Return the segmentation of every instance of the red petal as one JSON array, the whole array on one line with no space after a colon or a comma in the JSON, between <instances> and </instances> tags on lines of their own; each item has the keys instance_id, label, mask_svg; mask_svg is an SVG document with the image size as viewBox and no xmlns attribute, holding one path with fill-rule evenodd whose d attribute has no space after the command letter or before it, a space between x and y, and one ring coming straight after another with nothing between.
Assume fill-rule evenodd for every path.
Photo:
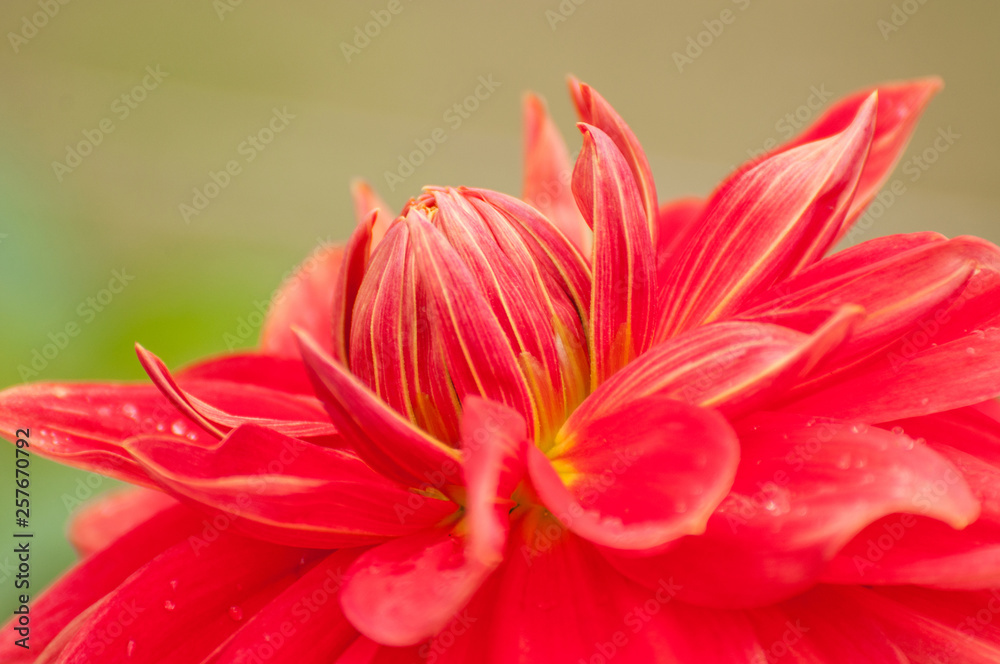
<instances>
[{"instance_id":1,"label":"red petal","mask_svg":"<svg viewBox=\"0 0 1000 664\"><path fill-rule=\"evenodd\" d=\"M872 622L880 626L899 649L902 656L917 664L935 664L939 662L952 662L964 664L990 664L1000 661L1000 631L995 618L1000 609L1000 594L997 590L965 593L932 591L910 587L905 587L871 590L859 588L839 588L839 593L853 601L855 619L864 622Z\"/></svg>"},{"instance_id":2,"label":"red petal","mask_svg":"<svg viewBox=\"0 0 1000 664\"><path fill-rule=\"evenodd\" d=\"M372 213L376 212L376 218L371 228L371 249L375 248L385 236L389 226L396 216L392 209L374 190L369 183L362 179L356 179L351 182L351 192L357 224L361 225L367 221Z\"/></svg>"},{"instance_id":3,"label":"red petal","mask_svg":"<svg viewBox=\"0 0 1000 664\"><path fill-rule=\"evenodd\" d=\"M357 550L334 552L288 587L257 613L244 622L239 630L201 664L258 664L278 656L276 661L300 664L329 664L358 638L358 633L344 617L340 609L338 597L347 568L359 554Z\"/></svg>"},{"instance_id":4,"label":"red petal","mask_svg":"<svg viewBox=\"0 0 1000 664\"><path fill-rule=\"evenodd\" d=\"M971 407L882 425L926 440L931 447L954 463L982 506L981 519L962 531L955 531L931 519L900 516L887 518L874 524L858 535L831 564L824 577L828 582L868 584L914 584L944 588L980 589L1000 586L1000 492L1000 425L995 417L987 415L988 408ZM949 488L949 483L938 483L927 499L935 499Z\"/></svg>"},{"instance_id":5,"label":"red petal","mask_svg":"<svg viewBox=\"0 0 1000 664\"><path fill-rule=\"evenodd\" d=\"M106 547L142 523L169 508L177 505L177 501L159 490L148 490L141 487L113 491L103 495L88 503L73 515L68 530L68 538L82 559Z\"/></svg>"},{"instance_id":6,"label":"red petal","mask_svg":"<svg viewBox=\"0 0 1000 664\"><path fill-rule=\"evenodd\" d=\"M679 249L685 245L687 236L694 232L701 217L704 213L707 200L695 197L688 197L664 203L658 210L657 219L658 232L653 235L656 239L655 251L657 260L657 270L660 284L666 284Z\"/></svg>"},{"instance_id":7,"label":"red petal","mask_svg":"<svg viewBox=\"0 0 1000 664\"><path fill-rule=\"evenodd\" d=\"M706 407L718 407L731 418L779 397L843 340L860 316L858 310L847 307L831 316L825 315L822 324L810 335L780 326L766 323L730 321L697 328L654 347L600 387L571 415L568 426L575 427L579 422L603 416L633 399L650 395L660 395Z\"/></svg>"},{"instance_id":8,"label":"red petal","mask_svg":"<svg viewBox=\"0 0 1000 664\"><path fill-rule=\"evenodd\" d=\"M220 380L258 386L310 397L314 396L311 383L300 359L285 358L251 353L244 354L231 354L199 361L178 371L177 378L182 382L190 380Z\"/></svg>"},{"instance_id":9,"label":"red petal","mask_svg":"<svg viewBox=\"0 0 1000 664\"><path fill-rule=\"evenodd\" d=\"M74 633L60 654L58 662L68 664L87 664L97 661L107 664L139 664L165 662L201 662L239 627L242 620L253 615L293 581L295 572L315 554L304 550L262 543L222 534L218 540L197 549L187 542L178 544L156 557L98 602L92 614L72 627Z\"/></svg>"},{"instance_id":10,"label":"red petal","mask_svg":"<svg viewBox=\"0 0 1000 664\"><path fill-rule=\"evenodd\" d=\"M581 251L586 254L590 253L591 236L588 228L576 205L570 186L572 168L569 153L561 134L549 115L544 102L540 97L528 93L524 99L524 165L523 200L537 208Z\"/></svg>"},{"instance_id":11,"label":"red petal","mask_svg":"<svg viewBox=\"0 0 1000 664\"><path fill-rule=\"evenodd\" d=\"M876 99L871 97L862 105L852 123L844 131L829 138L769 157L754 167L734 174L711 195L697 230L689 236L664 287L669 308L665 309L657 332L661 340L695 326L724 317L739 310L758 293L812 263L832 245L850 204L872 137Z\"/></svg>"},{"instance_id":12,"label":"red petal","mask_svg":"<svg viewBox=\"0 0 1000 664\"><path fill-rule=\"evenodd\" d=\"M342 434L351 442L353 447L370 466L384 475L399 482L426 485L445 490L451 485L459 483L458 473L462 464L458 451L426 435L389 407L328 355L310 338L304 336L300 340L302 356L309 370L317 392L323 399L328 412Z\"/></svg>"},{"instance_id":13,"label":"red petal","mask_svg":"<svg viewBox=\"0 0 1000 664\"><path fill-rule=\"evenodd\" d=\"M453 529L441 528L398 539L382 545L362 555L351 569L341 599L345 613L354 625L368 637L382 644L397 646L413 645L441 630L469 600L490 572L501 562L507 537L510 494L522 478L524 471L521 450L527 439L527 431L522 416L508 408L473 397L467 403L462 422L462 443L467 459L465 470L467 488L466 521Z\"/></svg>"},{"instance_id":14,"label":"red petal","mask_svg":"<svg viewBox=\"0 0 1000 664\"><path fill-rule=\"evenodd\" d=\"M537 432L538 427L528 389L511 345L469 270L441 232L412 209L406 220L411 235L415 264L422 285L431 301L432 328L443 338L448 370L457 397L461 402L469 395L475 395L509 406L533 423Z\"/></svg>"},{"instance_id":15,"label":"red petal","mask_svg":"<svg viewBox=\"0 0 1000 664\"><path fill-rule=\"evenodd\" d=\"M607 134L592 126L580 124L585 142L573 174L573 191L584 217L594 230L594 279L591 293L590 322L591 383L592 389L646 350L651 339L656 288L656 267L652 241L644 216L640 194L627 162Z\"/></svg>"},{"instance_id":16,"label":"red petal","mask_svg":"<svg viewBox=\"0 0 1000 664\"><path fill-rule=\"evenodd\" d=\"M533 486L546 507L574 532L598 544L621 550L643 550L661 546L683 535L701 533L710 514L729 490L739 457L739 443L725 420L717 413L661 397L645 397L636 400L599 419L580 422L562 429L547 457L535 447L528 448L528 466Z\"/></svg>"},{"instance_id":17,"label":"red petal","mask_svg":"<svg viewBox=\"0 0 1000 664\"><path fill-rule=\"evenodd\" d=\"M710 519L704 536L685 539L659 558L621 569L649 582L669 571L683 587L679 597L692 603L729 608L764 605L793 595L816 583L825 565L859 531L881 517L896 513L921 514L944 521L956 528L964 528L979 515L979 504L953 464L925 445L901 435L855 423L763 414L740 423L741 463L730 493ZM949 482L941 496L936 491L937 482Z\"/></svg>"},{"instance_id":18,"label":"red petal","mask_svg":"<svg viewBox=\"0 0 1000 664\"><path fill-rule=\"evenodd\" d=\"M179 446L173 441L150 437L135 438L125 446L152 477L171 493L195 502L238 531L260 539L293 546L331 548L369 544L424 529L455 511L450 501L429 499L383 479L351 452L333 450L306 443L257 425L242 425L213 447Z\"/></svg>"},{"instance_id":19,"label":"red petal","mask_svg":"<svg viewBox=\"0 0 1000 664\"><path fill-rule=\"evenodd\" d=\"M924 343L931 343L919 349L910 338L904 337L900 346L891 348L876 360L845 373L832 384L790 403L785 407L787 411L872 422L880 422L917 416L966 406L1000 395L1000 328L989 328L949 342L936 345L928 341L929 335L918 329L906 336L917 339L918 332L923 334Z\"/></svg>"},{"instance_id":20,"label":"red petal","mask_svg":"<svg viewBox=\"0 0 1000 664\"><path fill-rule=\"evenodd\" d=\"M146 522L137 526L112 544L79 563L36 597L31 602L31 650L25 650L14 645L14 638L4 638L0 643L0 662L31 662L75 618L93 604L112 591L136 570L162 551L195 532L197 513L178 505L156 515ZM13 634L11 622L1 630L8 637Z\"/></svg>"},{"instance_id":21,"label":"red petal","mask_svg":"<svg viewBox=\"0 0 1000 664\"><path fill-rule=\"evenodd\" d=\"M933 321L936 313L944 312L964 288L977 266L977 254L982 253L980 245L960 238L950 241L929 243L853 270L833 274L823 263L836 259L837 255L820 262L772 291L773 299L740 314L740 318L762 318L803 309L836 307L848 303L864 307L866 315L853 330L849 340L817 369L817 380L830 380L828 372L842 372L851 365L892 343L927 320ZM838 261L838 267L847 267L854 259L847 258ZM823 273L826 278L816 279L814 273Z\"/></svg>"},{"instance_id":22,"label":"red petal","mask_svg":"<svg viewBox=\"0 0 1000 664\"><path fill-rule=\"evenodd\" d=\"M246 384L219 381L187 382L182 386L172 377L162 360L137 344L136 349L141 363L149 376L176 408L220 439L232 428L248 423L264 425L282 433L295 436L330 436L338 433L326 416L321 403L316 399Z\"/></svg>"},{"instance_id":23,"label":"red petal","mask_svg":"<svg viewBox=\"0 0 1000 664\"><path fill-rule=\"evenodd\" d=\"M837 239L845 233L887 180L903 152L927 103L944 86L939 78L928 78L893 84L886 84L856 92L838 101L817 121L803 133L777 150L782 152L803 144L822 139L842 131L850 124L860 108L873 92L878 92L878 103L875 128L870 151L860 178L855 196Z\"/></svg>"},{"instance_id":24,"label":"red petal","mask_svg":"<svg viewBox=\"0 0 1000 664\"><path fill-rule=\"evenodd\" d=\"M343 247L338 245L320 247L311 254L283 284L273 297L261 334L260 349L263 353L287 357L297 357L297 346L291 330L296 327L306 330L317 339L321 339L326 349L331 350L331 324L333 320L333 292L343 255Z\"/></svg>"},{"instance_id":25,"label":"red petal","mask_svg":"<svg viewBox=\"0 0 1000 664\"><path fill-rule=\"evenodd\" d=\"M0 432L10 440L15 440L17 430L27 422L32 423L30 440L32 452L61 463L136 484L154 486L152 482L121 445L124 440L137 435L161 433L180 442L207 441L211 439L210 434L182 415L153 385L117 384L45 384L40 383L10 388L0 393Z\"/></svg>"},{"instance_id":26,"label":"red petal","mask_svg":"<svg viewBox=\"0 0 1000 664\"><path fill-rule=\"evenodd\" d=\"M374 245L374 228L378 214L374 212L360 220L347 245L337 278L333 298L332 348L334 357L348 365L351 356L349 346L351 337L353 313L362 283L368 266L371 250ZM316 339L324 339L325 337L312 336Z\"/></svg>"},{"instance_id":27,"label":"red petal","mask_svg":"<svg viewBox=\"0 0 1000 664\"><path fill-rule=\"evenodd\" d=\"M570 76L569 85L572 97L578 113L582 121L597 128L611 139L624 158L639 190L643 212L650 235L655 240L658 229L657 224L658 201L652 173L646 156L637 138L627 124L605 99L588 85Z\"/></svg>"}]
</instances>

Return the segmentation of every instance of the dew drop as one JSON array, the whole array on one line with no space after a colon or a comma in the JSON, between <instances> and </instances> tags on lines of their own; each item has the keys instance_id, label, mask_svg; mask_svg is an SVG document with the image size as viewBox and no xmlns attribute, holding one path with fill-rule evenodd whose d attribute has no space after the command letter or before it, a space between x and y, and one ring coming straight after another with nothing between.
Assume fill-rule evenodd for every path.
<instances>
[{"instance_id":1,"label":"dew drop","mask_svg":"<svg viewBox=\"0 0 1000 664\"><path fill-rule=\"evenodd\" d=\"M127 644L126 650L126 654L128 658L132 657L135 647L135 640L130 639Z\"/></svg>"},{"instance_id":2,"label":"dew drop","mask_svg":"<svg viewBox=\"0 0 1000 664\"><path fill-rule=\"evenodd\" d=\"M176 608L176 604L171 600L166 600L164 603L164 609L168 611L172 611Z\"/></svg>"},{"instance_id":3,"label":"dew drop","mask_svg":"<svg viewBox=\"0 0 1000 664\"><path fill-rule=\"evenodd\" d=\"M165 425L162 423L157 423L155 428L158 432L162 432L165 431Z\"/></svg>"},{"instance_id":4,"label":"dew drop","mask_svg":"<svg viewBox=\"0 0 1000 664\"><path fill-rule=\"evenodd\" d=\"M904 434L904 429L900 426L896 426L891 429L893 434L900 435Z\"/></svg>"},{"instance_id":5,"label":"dew drop","mask_svg":"<svg viewBox=\"0 0 1000 664\"><path fill-rule=\"evenodd\" d=\"M229 615L231 619L237 622L243 620L243 613L241 608L237 606L231 606L229 609Z\"/></svg>"},{"instance_id":6,"label":"dew drop","mask_svg":"<svg viewBox=\"0 0 1000 664\"><path fill-rule=\"evenodd\" d=\"M975 348L971 347L967 347L966 349L966 353L970 355L975 355L977 351L976 350Z\"/></svg>"},{"instance_id":7,"label":"dew drop","mask_svg":"<svg viewBox=\"0 0 1000 664\"><path fill-rule=\"evenodd\" d=\"M178 420L171 425L171 432L175 435L180 436L184 436L186 432L186 428L183 421Z\"/></svg>"},{"instance_id":8,"label":"dew drop","mask_svg":"<svg viewBox=\"0 0 1000 664\"><path fill-rule=\"evenodd\" d=\"M192 432L188 432L185 437L189 440L192 441L196 441L198 437L197 434L196 434Z\"/></svg>"},{"instance_id":9,"label":"dew drop","mask_svg":"<svg viewBox=\"0 0 1000 664\"><path fill-rule=\"evenodd\" d=\"M66 398L69 394L69 390L64 387L58 386L52 388L52 394L57 398L61 399Z\"/></svg>"},{"instance_id":10,"label":"dew drop","mask_svg":"<svg viewBox=\"0 0 1000 664\"><path fill-rule=\"evenodd\" d=\"M138 410L136 406L132 404L126 404L122 406L122 413L131 419L136 420L138 419Z\"/></svg>"},{"instance_id":11,"label":"dew drop","mask_svg":"<svg viewBox=\"0 0 1000 664\"><path fill-rule=\"evenodd\" d=\"M170 581L170 585L171 589L176 590L178 586L178 581L175 579Z\"/></svg>"}]
</instances>

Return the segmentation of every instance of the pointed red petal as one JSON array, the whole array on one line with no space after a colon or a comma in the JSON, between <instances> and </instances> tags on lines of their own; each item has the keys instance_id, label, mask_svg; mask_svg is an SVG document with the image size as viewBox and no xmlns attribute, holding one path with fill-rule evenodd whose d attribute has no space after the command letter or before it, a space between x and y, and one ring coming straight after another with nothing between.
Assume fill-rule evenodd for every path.
<instances>
[{"instance_id":1,"label":"pointed red petal","mask_svg":"<svg viewBox=\"0 0 1000 664\"><path fill-rule=\"evenodd\" d=\"M926 243L871 264L837 273L823 264L836 259L837 255L823 261L770 291L773 299L739 314L740 318L755 319L803 309L835 307L847 302L864 307L866 314L853 331L849 340L817 369L817 380L829 380L828 372L841 372L858 361L887 346L920 325L939 317L947 310L967 285L977 266L977 259L984 251L982 244L957 238L950 241ZM838 267L847 268L855 261L851 256L837 261ZM872 256L878 252L859 251L849 253Z\"/></svg>"},{"instance_id":2,"label":"pointed red petal","mask_svg":"<svg viewBox=\"0 0 1000 664\"><path fill-rule=\"evenodd\" d=\"M787 404L783 409L793 412L872 422L880 422L918 416L958 408L1000 395L1000 328L989 328L975 331L964 337L935 346L926 332L916 330L876 359L840 376L831 384ZM923 339L926 346L917 346L913 339Z\"/></svg>"},{"instance_id":3,"label":"pointed red petal","mask_svg":"<svg viewBox=\"0 0 1000 664\"><path fill-rule=\"evenodd\" d=\"M570 186L572 167L568 150L562 136L549 115L544 101L538 96L527 94L524 99L524 170L522 198L541 212L584 254L590 254L591 234L576 205Z\"/></svg>"},{"instance_id":4,"label":"pointed red petal","mask_svg":"<svg viewBox=\"0 0 1000 664\"><path fill-rule=\"evenodd\" d=\"M154 437L135 438L125 445L135 458L164 488L223 518L236 531L272 542L304 547L333 548L369 544L420 530L440 521L455 510L452 503L419 495L378 475L351 452L321 448L255 425L242 425L213 447L185 446Z\"/></svg>"},{"instance_id":5,"label":"pointed red petal","mask_svg":"<svg viewBox=\"0 0 1000 664\"><path fill-rule=\"evenodd\" d=\"M657 225L658 200L650 166L643 150L637 138L626 123L607 101L590 86L570 76L569 83L570 91L581 121L597 128L611 139L624 158L639 190L644 217L647 221L647 228L655 243L658 230Z\"/></svg>"},{"instance_id":6,"label":"pointed red petal","mask_svg":"<svg viewBox=\"0 0 1000 664\"><path fill-rule=\"evenodd\" d=\"M594 230L594 279L591 293L590 322L591 380L592 389L646 350L651 340L656 288L656 266L652 242L633 175L621 153L606 133L592 126L581 124L585 142L573 174L573 191L584 217Z\"/></svg>"},{"instance_id":7,"label":"pointed red petal","mask_svg":"<svg viewBox=\"0 0 1000 664\"><path fill-rule=\"evenodd\" d=\"M385 236L389 226L396 216L392 209L374 190L367 181L359 178L352 181L350 185L356 220L359 225L365 223L373 212L377 215L371 227L371 249L375 248Z\"/></svg>"},{"instance_id":8,"label":"pointed red petal","mask_svg":"<svg viewBox=\"0 0 1000 664\"><path fill-rule=\"evenodd\" d=\"M876 99L872 96L862 105L852 123L844 131L829 138L769 157L754 167L734 174L713 193L696 230L687 238L665 286L667 304L657 332L661 340L686 329L727 316L739 310L758 293L814 262L832 245L854 193L874 129Z\"/></svg>"},{"instance_id":9,"label":"pointed red petal","mask_svg":"<svg viewBox=\"0 0 1000 664\"><path fill-rule=\"evenodd\" d=\"M122 442L133 436L158 433L182 442L211 440L211 435L179 412L154 385L120 384L47 384L40 383L10 388L0 393L0 434L15 441L17 430L27 422L33 423L30 434L31 452L64 464L140 485L153 486L153 482L122 447Z\"/></svg>"},{"instance_id":10,"label":"pointed red petal","mask_svg":"<svg viewBox=\"0 0 1000 664\"><path fill-rule=\"evenodd\" d=\"M643 550L657 547L684 535L701 533L710 514L729 490L739 457L739 443L728 424L718 413L661 397L646 397L635 400L599 419L579 422L562 430L547 458L535 447L528 448L528 467L534 488L548 509L574 532L598 544L621 550Z\"/></svg>"},{"instance_id":11,"label":"pointed red petal","mask_svg":"<svg viewBox=\"0 0 1000 664\"><path fill-rule=\"evenodd\" d=\"M634 399L650 395L659 395L706 407L718 408L732 418L754 407L765 407L765 400L774 401L841 343L860 317L858 310L849 306L831 315L823 314L820 325L810 334L767 323L730 321L697 328L654 347L592 393L570 417L567 426L574 427L585 420L601 417Z\"/></svg>"},{"instance_id":12,"label":"pointed red petal","mask_svg":"<svg viewBox=\"0 0 1000 664\"><path fill-rule=\"evenodd\" d=\"M306 397L252 385L219 381L187 382L182 386L176 381L162 361L137 343L137 353L141 363L151 379L176 408L204 429L221 439L232 428L248 423L264 425L282 433L295 436L331 436L338 433L326 416L321 403L314 396Z\"/></svg>"},{"instance_id":13,"label":"pointed red petal","mask_svg":"<svg viewBox=\"0 0 1000 664\"><path fill-rule=\"evenodd\" d=\"M297 346L291 330L294 326L306 330L318 339L323 340L324 348L330 349L330 332L333 319L333 291L343 256L343 247L338 245L320 247L312 253L282 285L272 298L271 305L261 331L260 349L263 353L286 357L297 357Z\"/></svg>"},{"instance_id":14,"label":"pointed red petal","mask_svg":"<svg viewBox=\"0 0 1000 664\"><path fill-rule=\"evenodd\" d=\"M252 353L236 353L202 360L183 368L177 372L177 379L182 382L193 380L227 381L257 386L310 397L314 396L304 365L300 359L279 357Z\"/></svg>"},{"instance_id":15,"label":"pointed red petal","mask_svg":"<svg viewBox=\"0 0 1000 664\"><path fill-rule=\"evenodd\" d=\"M74 514L69 525L67 536L82 559L106 547L142 523L169 508L177 505L177 501L161 491L142 488L131 488L107 493L88 503Z\"/></svg>"},{"instance_id":16,"label":"pointed red petal","mask_svg":"<svg viewBox=\"0 0 1000 664\"><path fill-rule=\"evenodd\" d=\"M836 134L849 125L859 109L873 92L878 92L878 103L875 128L870 151L860 178L855 196L837 239L845 233L874 197L888 178L905 149L924 109L931 99L944 86L939 78L927 78L907 82L886 84L856 92L838 101L818 120L804 132L777 150L783 151Z\"/></svg>"},{"instance_id":17,"label":"pointed red petal","mask_svg":"<svg viewBox=\"0 0 1000 664\"><path fill-rule=\"evenodd\" d=\"M303 336L300 340L302 356L309 370L317 392L323 400L329 414L339 430L363 459L373 468L387 477L400 482L443 489L460 482L458 475L462 463L458 451L426 435L389 407L328 355L310 338Z\"/></svg>"},{"instance_id":18,"label":"pointed red petal","mask_svg":"<svg viewBox=\"0 0 1000 664\"><path fill-rule=\"evenodd\" d=\"M351 335L353 314L355 305L368 264L371 250L374 245L374 228L377 216L374 210L370 215L360 220L347 245L337 278L333 298L332 346L334 357L348 365L350 354L349 346ZM312 336L317 339L325 338Z\"/></svg>"}]
</instances>

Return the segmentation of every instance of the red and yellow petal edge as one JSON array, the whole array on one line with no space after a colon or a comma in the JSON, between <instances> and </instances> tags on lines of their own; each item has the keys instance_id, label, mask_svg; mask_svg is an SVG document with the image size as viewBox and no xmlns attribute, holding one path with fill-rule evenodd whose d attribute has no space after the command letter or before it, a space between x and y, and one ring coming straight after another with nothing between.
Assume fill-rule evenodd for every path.
<instances>
[{"instance_id":1,"label":"red and yellow petal edge","mask_svg":"<svg viewBox=\"0 0 1000 664\"><path fill-rule=\"evenodd\" d=\"M459 451L427 435L415 427L401 415L390 408L320 347L313 339L303 333L299 339L301 352L315 387L336 427L363 459L374 469L387 477L402 483L420 487L429 486L447 493L460 484L461 456Z\"/></svg>"},{"instance_id":2,"label":"red and yellow petal edge","mask_svg":"<svg viewBox=\"0 0 1000 664\"><path fill-rule=\"evenodd\" d=\"M575 423L572 428L563 428L547 455L533 447L528 449L528 468L532 484L542 502L568 529L597 544L619 550L647 550L659 547L685 535L702 533L709 516L729 491L739 459L739 443L729 423L717 412L658 396L648 396L636 399L603 417Z\"/></svg>"},{"instance_id":3,"label":"red and yellow petal edge","mask_svg":"<svg viewBox=\"0 0 1000 664\"><path fill-rule=\"evenodd\" d=\"M509 528L510 494L524 475L523 450L527 443L527 430L523 417L503 405L472 397L467 401L461 425L462 447L466 460L464 468L466 489L464 517L458 522L396 539L363 553L349 570L340 601L345 615L366 636L382 644L397 646L413 645L439 632L471 598L486 578L502 561Z\"/></svg>"},{"instance_id":4,"label":"red and yellow petal edge","mask_svg":"<svg viewBox=\"0 0 1000 664\"><path fill-rule=\"evenodd\" d=\"M592 389L647 350L652 337L656 294L656 267L653 242L646 221L639 190L624 157L609 136L598 128L581 123L584 145L573 172L573 192L584 218L594 231L593 268L593 283L591 291L589 336Z\"/></svg>"},{"instance_id":5,"label":"red and yellow petal edge","mask_svg":"<svg viewBox=\"0 0 1000 664\"><path fill-rule=\"evenodd\" d=\"M755 295L818 260L834 242L853 196L874 131L876 100L874 95L866 100L849 126L837 135L776 154L732 176L711 195L696 228L686 239L663 286L667 305L659 321L656 338L662 341L685 330L730 316L742 309Z\"/></svg>"}]
</instances>

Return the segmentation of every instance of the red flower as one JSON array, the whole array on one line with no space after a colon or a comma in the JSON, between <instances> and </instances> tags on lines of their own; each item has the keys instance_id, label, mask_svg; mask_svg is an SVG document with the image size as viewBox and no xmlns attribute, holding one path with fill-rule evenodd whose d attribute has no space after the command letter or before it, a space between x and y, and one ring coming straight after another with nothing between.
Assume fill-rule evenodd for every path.
<instances>
[{"instance_id":1,"label":"red flower","mask_svg":"<svg viewBox=\"0 0 1000 664\"><path fill-rule=\"evenodd\" d=\"M1000 250L983 240L924 233L877 238L828 256L887 179L938 81L924 80L867 90L841 101L800 138L729 176L711 196L659 205L648 161L630 128L594 89L571 81L584 143L575 168L540 99L528 97L524 201L483 189L429 187L395 218L364 184L354 186L360 224L345 247L319 249L279 292L265 325L260 351L216 358L172 374L152 353L137 349L154 385L42 384L11 388L0 395L0 431L29 427L32 452L150 488L103 499L77 517L70 534L85 559L32 604L32 651L1 643L2 662L634 662L996 662L1000 655L1000 407L991 399L1000 393Z\"/></svg>"}]
</instances>

